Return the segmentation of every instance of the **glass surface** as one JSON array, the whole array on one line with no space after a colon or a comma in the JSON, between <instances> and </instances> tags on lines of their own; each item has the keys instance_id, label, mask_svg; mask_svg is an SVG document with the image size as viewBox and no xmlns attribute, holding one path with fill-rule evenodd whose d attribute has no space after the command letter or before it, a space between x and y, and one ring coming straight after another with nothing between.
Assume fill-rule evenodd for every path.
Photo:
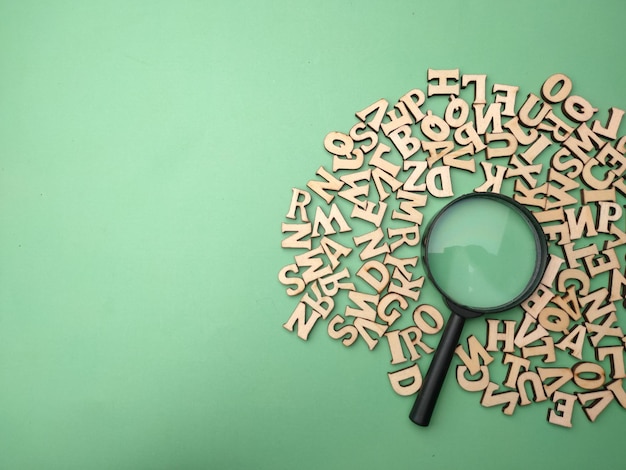
<instances>
[{"instance_id":1,"label":"glass surface","mask_svg":"<svg viewBox=\"0 0 626 470\"><path fill-rule=\"evenodd\" d=\"M446 208L435 221L431 228L426 250L430 273L433 280L446 296L457 304L474 309L485 309L498 307L507 304L523 292L533 276L537 255L537 250L533 227L514 206L502 201L481 197L464 199Z\"/></svg>"}]
</instances>

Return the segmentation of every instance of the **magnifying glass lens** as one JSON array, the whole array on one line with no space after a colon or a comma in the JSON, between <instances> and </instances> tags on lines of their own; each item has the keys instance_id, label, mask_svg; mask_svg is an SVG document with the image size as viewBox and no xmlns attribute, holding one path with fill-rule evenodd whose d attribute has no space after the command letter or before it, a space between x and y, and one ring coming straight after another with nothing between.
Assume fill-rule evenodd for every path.
<instances>
[{"instance_id":1,"label":"magnifying glass lens","mask_svg":"<svg viewBox=\"0 0 626 470\"><path fill-rule=\"evenodd\" d=\"M424 254L432 280L443 294L458 305L477 310L494 309L507 305L522 294L535 275L538 255L536 230L515 206L497 199L469 197L450 206L433 222Z\"/></svg>"}]
</instances>

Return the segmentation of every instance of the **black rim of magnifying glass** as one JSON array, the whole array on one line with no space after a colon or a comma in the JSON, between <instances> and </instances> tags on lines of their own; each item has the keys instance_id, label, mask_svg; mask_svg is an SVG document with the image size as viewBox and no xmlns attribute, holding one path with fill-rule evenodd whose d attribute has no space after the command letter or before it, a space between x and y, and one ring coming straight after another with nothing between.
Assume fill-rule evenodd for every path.
<instances>
[{"instance_id":1,"label":"black rim of magnifying glass","mask_svg":"<svg viewBox=\"0 0 626 470\"><path fill-rule=\"evenodd\" d=\"M427 276L443 297L446 303L451 309L467 318L475 317L487 313L501 312L517 306L527 298L538 286L543 276L547 264L548 252L547 242L542 229L538 221L527 208L510 197L495 193L469 193L455 199L442 208L427 226L422 242L422 258ZM430 270L427 250L432 230L441 216L452 206L470 198L475 199L491 199L510 206L520 214L532 228L536 251L534 272L526 286L516 297L504 304L486 308L477 308L456 303L453 299L449 298L445 291L435 281Z\"/></svg>"}]
</instances>

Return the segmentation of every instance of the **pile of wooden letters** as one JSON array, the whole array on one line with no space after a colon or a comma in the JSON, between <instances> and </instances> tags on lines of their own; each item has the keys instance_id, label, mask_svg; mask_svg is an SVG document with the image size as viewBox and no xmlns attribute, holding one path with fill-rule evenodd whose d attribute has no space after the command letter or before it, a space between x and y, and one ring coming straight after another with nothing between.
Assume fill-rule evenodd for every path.
<instances>
[{"instance_id":1,"label":"pile of wooden letters","mask_svg":"<svg viewBox=\"0 0 626 470\"><path fill-rule=\"evenodd\" d=\"M429 287L419 260L420 234L434 211L457 195L458 188L506 194L530 209L541 224L549 243L550 257L545 275L535 293L514 311L473 320L486 326L483 340L472 334L455 350L460 362L456 370L457 383L465 390L480 393L480 403L487 407L498 406L509 416L519 407L546 401L548 422L570 428L576 405L593 422L609 406L626 408L625 335L618 322L626 315L626 211L626 137L618 135L625 111L616 107L599 111L589 100L575 94L571 78L559 73L546 79L538 92L522 97L518 85L488 84L486 75L428 69L426 92L415 88L392 103L382 98L356 113L356 122L348 132L330 132L322 142L332 162L320 168L305 189L294 189L282 229L282 247L294 251L293 261L280 271L279 280L299 302L283 326L306 341L314 328L324 328L329 336L347 347L360 340L371 350L381 344L388 347L392 369L387 375L394 392L406 396L417 393L422 383L422 355L430 355L445 322L443 305L433 289L428 290L428 304L419 298ZM501 379L491 366L497 358L507 372Z\"/></svg>"}]
</instances>

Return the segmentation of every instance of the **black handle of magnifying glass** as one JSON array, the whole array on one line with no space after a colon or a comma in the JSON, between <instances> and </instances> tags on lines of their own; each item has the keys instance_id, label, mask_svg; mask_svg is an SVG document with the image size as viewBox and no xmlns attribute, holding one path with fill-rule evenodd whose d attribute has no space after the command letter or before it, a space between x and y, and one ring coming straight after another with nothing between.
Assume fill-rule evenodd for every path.
<instances>
[{"instance_id":1,"label":"black handle of magnifying glass","mask_svg":"<svg viewBox=\"0 0 626 470\"><path fill-rule=\"evenodd\" d=\"M449 318L422 385L409 416L412 421L421 426L428 426L438 397L444 381L461 334L465 320L465 318L453 312Z\"/></svg>"}]
</instances>

